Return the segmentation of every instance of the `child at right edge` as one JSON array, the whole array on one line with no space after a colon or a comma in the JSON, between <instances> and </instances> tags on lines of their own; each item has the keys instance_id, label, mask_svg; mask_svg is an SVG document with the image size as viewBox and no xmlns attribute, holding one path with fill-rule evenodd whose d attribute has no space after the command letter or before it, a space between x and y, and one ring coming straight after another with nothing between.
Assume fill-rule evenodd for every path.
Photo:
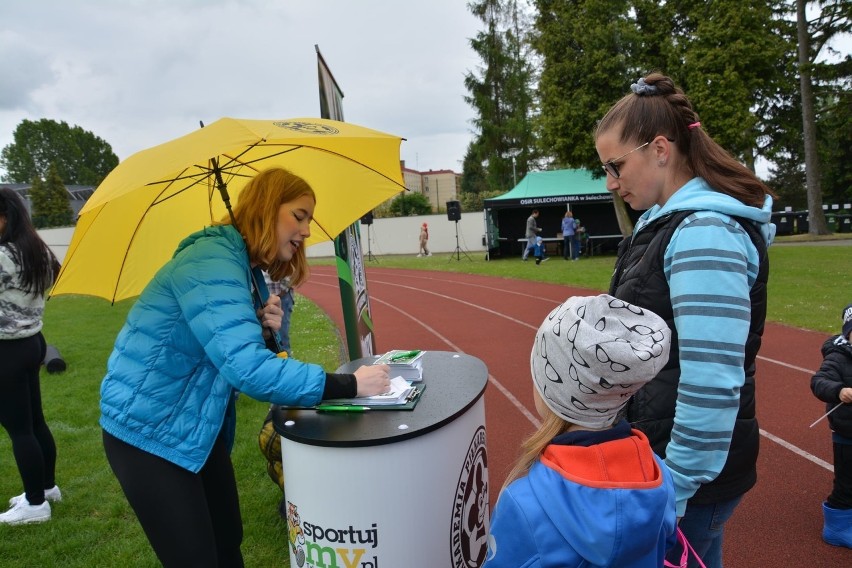
<instances>
[{"instance_id":1,"label":"child at right edge","mask_svg":"<svg viewBox=\"0 0 852 568\"><path fill-rule=\"evenodd\" d=\"M569 568L574 567L661 568L667 551L676 541L675 489L670 471L654 453L644 433L631 428L621 413L632 394L655 376L668 360L671 332L664 321L654 313L604 294L591 297L572 297L552 311L538 329L531 355L534 403L543 421L539 429L523 443L523 455L510 473L497 502L490 529L487 555L483 568Z\"/></svg>"},{"instance_id":2,"label":"child at right edge","mask_svg":"<svg viewBox=\"0 0 852 568\"><path fill-rule=\"evenodd\" d=\"M842 333L828 339L823 345L821 351L824 358L819 370L811 378L811 389L815 396L826 404L826 412L831 411L827 418L832 434L834 465L834 475L833 490L823 504L824 522L822 537L825 542L835 546L852 548L852 343L852 304L848 304L842 314Z\"/></svg>"}]
</instances>

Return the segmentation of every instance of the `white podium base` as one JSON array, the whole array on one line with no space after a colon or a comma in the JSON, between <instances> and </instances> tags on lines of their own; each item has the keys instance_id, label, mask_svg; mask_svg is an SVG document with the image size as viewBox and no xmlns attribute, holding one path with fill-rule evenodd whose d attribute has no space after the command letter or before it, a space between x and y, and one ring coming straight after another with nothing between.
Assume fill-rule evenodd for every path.
<instances>
[{"instance_id":1,"label":"white podium base","mask_svg":"<svg viewBox=\"0 0 852 568\"><path fill-rule=\"evenodd\" d=\"M291 568L476 568L485 558L489 516L488 480L483 396L463 414L439 429L399 442L367 447L334 447L302 444L282 437L282 448ZM328 416L329 421L343 417Z\"/></svg>"}]
</instances>

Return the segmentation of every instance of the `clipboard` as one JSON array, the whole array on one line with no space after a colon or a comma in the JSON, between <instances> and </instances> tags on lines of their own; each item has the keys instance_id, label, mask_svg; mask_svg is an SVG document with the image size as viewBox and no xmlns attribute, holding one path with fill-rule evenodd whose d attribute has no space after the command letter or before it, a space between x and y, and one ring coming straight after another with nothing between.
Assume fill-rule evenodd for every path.
<instances>
[{"instance_id":1,"label":"clipboard","mask_svg":"<svg viewBox=\"0 0 852 568\"><path fill-rule=\"evenodd\" d=\"M409 396L406 402L402 404L388 405L374 405L376 406L365 405L370 407L371 411L384 410L413 410L420 399L426 387L425 384L415 384L415 389Z\"/></svg>"},{"instance_id":2,"label":"clipboard","mask_svg":"<svg viewBox=\"0 0 852 568\"><path fill-rule=\"evenodd\" d=\"M414 389L407 399L405 403L397 404L381 404L375 405L359 403L356 405L370 407L370 411L399 410L413 410L419 401L426 387L425 383L419 383L414 385ZM342 398L344 399L337 399L323 400L322 404L331 404L344 406L353 404L350 399Z\"/></svg>"}]
</instances>

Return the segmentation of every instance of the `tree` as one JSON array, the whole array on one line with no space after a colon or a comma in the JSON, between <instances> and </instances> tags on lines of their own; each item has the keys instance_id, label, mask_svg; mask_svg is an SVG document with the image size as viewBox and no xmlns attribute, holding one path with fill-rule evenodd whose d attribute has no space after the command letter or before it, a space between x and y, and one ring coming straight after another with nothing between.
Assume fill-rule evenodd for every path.
<instances>
[{"instance_id":1,"label":"tree","mask_svg":"<svg viewBox=\"0 0 852 568\"><path fill-rule=\"evenodd\" d=\"M465 87L470 94L464 98L475 110L477 115L472 121L476 129L474 141L470 145L464 162L462 192L477 192L493 190L506 191L514 186L514 179L525 175L531 163L536 161L536 148L531 117L534 105L533 96L534 74L530 63L531 53L526 37L528 26L518 0L474 0L467 3L470 11L486 25L469 43L484 63L476 72L468 72L465 78ZM514 165L510 155L513 151L516 155Z\"/></svg>"},{"instance_id":2,"label":"tree","mask_svg":"<svg viewBox=\"0 0 852 568\"><path fill-rule=\"evenodd\" d=\"M629 18L629 2L617 0L537 0L538 17L535 22L537 33L534 45L543 60L539 86L540 112L538 119L541 147L548 150L554 161L564 167L584 168L597 174L600 170L600 161L595 149L592 135L595 125L614 102L624 95L630 82L640 75L639 66L628 54L643 53L644 47L635 22ZM614 208L622 234L629 234L633 227L623 201L615 197Z\"/></svg>"},{"instance_id":3,"label":"tree","mask_svg":"<svg viewBox=\"0 0 852 568\"><path fill-rule=\"evenodd\" d=\"M839 34L848 33L852 27L852 3L847 0L840 0L832 2L819 2L821 10L817 18L812 22L807 20L806 14L807 0L796 0L796 15L798 46L798 67L802 117L806 186L809 217L809 234L820 235L830 233L822 208L822 190L821 167L818 144L816 96L814 92L814 84L815 74L819 74L818 66L816 62L822 50L832 38ZM845 62L847 90L849 75L849 56ZM839 93L841 97L849 97L849 91ZM830 72L837 79L839 74Z\"/></svg>"},{"instance_id":4,"label":"tree","mask_svg":"<svg viewBox=\"0 0 852 568\"><path fill-rule=\"evenodd\" d=\"M23 120L13 132L14 142L4 147L0 153L0 166L6 170L4 181L16 183L25 183L37 177L44 179L51 164L55 166L58 174L64 183L71 185L98 185L111 170L117 166L119 161L109 144L100 138L78 126L70 126L66 123L47 119L36 121Z\"/></svg>"},{"instance_id":5,"label":"tree","mask_svg":"<svg viewBox=\"0 0 852 568\"><path fill-rule=\"evenodd\" d=\"M835 98L833 104L826 104L817 128L822 176L822 194L824 198L834 203L852 203L852 95L847 89L846 94Z\"/></svg>"},{"instance_id":6,"label":"tree","mask_svg":"<svg viewBox=\"0 0 852 568\"><path fill-rule=\"evenodd\" d=\"M461 194L477 194L488 191L488 185L486 177L487 173L480 156L481 152L478 148L476 142L469 143L463 162L463 170L461 182Z\"/></svg>"},{"instance_id":7,"label":"tree","mask_svg":"<svg viewBox=\"0 0 852 568\"><path fill-rule=\"evenodd\" d=\"M432 213L432 208L428 199L422 194L408 191L404 191L391 202L389 209L390 214L397 217L404 216L428 215Z\"/></svg>"},{"instance_id":8,"label":"tree","mask_svg":"<svg viewBox=\"0 0 852 568\"><path fill-rule=\"evenodd\" d=\"M48 169L45 181L38 177L33 178L29 193L32 209L32 218L35 228L43 228L69 226L73 224L73 213L70 205L68 192L61 179L55 166L51 164Z\"/></svg>"},{"instance_id":9,"label":"tree","mask_svg":"<svg viewBox=\"0 0 852 568\"><path fill-rule=\"evenodd\" d=\"M496 197L506 192L498 190L493 190L476 193L462 193L459 198L462 210L467 211L480 211L484 209L484 200Z\"/></svg>"},{"instance_id":10,"label":"tree","mask_svg":"<svg viewBox=\"0 0 852 568\"><path fill-rule=\"evenodd\" d=\"M760 151L758 139L766 127L767 106L772 104L774 95L782 91L789 83L788 68L784 65L790 45L785 35L788 25L784 22L774 18L770 3L765 0L716 0L709 5L703 2L693 4L685 15L696 22L694 36L679 39L685 45L682 86L692 101L702 121L702 125L720 145L751 169L755 170L755 160Z\"/></svg>"},{"instance_id":11,"label":"tree","mask_svg":"<svg viewBox=\"0 0 852 568\"><path fill-rule=\"evenodd\" d=\"M560 166L587 169L596 172L600 170L600 161L595 150L592 135L595 125L613 103L626 93L629 85L639 74L639 70L628 54L639 52L641 43L635 23L628 18L629 2L616 0L537 0L536 36L533 45L542 57L542 68L539 83L540 112L537 118L541 145Z\"/></svg>"}]
</instances>

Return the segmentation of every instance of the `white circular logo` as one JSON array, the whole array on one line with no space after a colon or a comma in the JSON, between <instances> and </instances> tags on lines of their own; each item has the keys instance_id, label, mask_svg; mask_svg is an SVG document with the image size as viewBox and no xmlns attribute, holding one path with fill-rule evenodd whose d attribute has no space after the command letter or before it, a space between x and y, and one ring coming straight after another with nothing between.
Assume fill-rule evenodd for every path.
<instances>
[{"instance_id":1,"label":"white circular logo","mask_svg":"<svg viewBox=\"0 0 852 568\"><path fill-rule=\"evenodd\" d=\"M484 426L480 426L474 434L461 470L453 504L450 539L452 563L452 568L477 568L484 562L487 550L487 543L489 516L488 481L487 459Z\"/></svg>"}]
</instances>

